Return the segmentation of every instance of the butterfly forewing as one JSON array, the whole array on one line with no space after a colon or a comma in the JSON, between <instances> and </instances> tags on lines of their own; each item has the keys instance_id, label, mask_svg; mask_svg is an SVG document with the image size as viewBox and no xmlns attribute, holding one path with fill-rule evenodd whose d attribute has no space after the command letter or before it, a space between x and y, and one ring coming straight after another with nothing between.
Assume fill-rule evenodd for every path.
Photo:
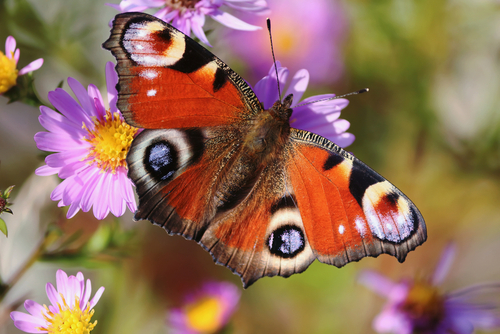
<instances>
[{"instance_id":1,"label":"butterfly forewing","mask_svg":"<svg viewBox=\"0 0 500 334\"><path fill-rule=\"evenodd\" d=\"M102 46L111 51L117 60L116 68L119 75L118 92L118 107L129 124L142 128L178 128L216 126L233 123L249 118L262 109L254 93L244 80L214 55L180 31L153 16L141 13L122 13L115 17L110 37Z\"/></svg>"}]
</instances>

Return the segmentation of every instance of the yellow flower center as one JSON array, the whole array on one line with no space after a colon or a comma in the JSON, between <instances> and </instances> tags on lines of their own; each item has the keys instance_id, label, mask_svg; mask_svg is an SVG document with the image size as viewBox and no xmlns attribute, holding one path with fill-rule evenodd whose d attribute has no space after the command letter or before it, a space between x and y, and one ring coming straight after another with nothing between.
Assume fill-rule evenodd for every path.
<instances>
[{"instance_id":1,"label":"yellow flower center","mask_svg":"<svg viewBox=\"0 0 500 334\"><path fill-rule=\"evenodd\" d=\"M444 298L435 287L426 282L415 282L413 286L410 289L407 297L402 307L405 312L413 318L419 320L416 322L418 329L431 329L438 325L445 315Z\"/></svg>"},{"instance_id":2,"label":"yellow flower center","mask_svg":"<svg viewBox=\"0 0 500 334\"><path fill-rule=\"evenodd\" d=\"M16 62L12 53L11 58L8 58L4 53L0 51L0 94L2 94L9 90L12 87L16 85L16 81L18 76L18 71L16 68Z\"/></svg>"},{"instance_id":3,"label":"yellow flower center","mask_svg":"<svg viewBox=\"0 0 500 334\"><path fill-rule=\"evenodd\" d=\"M88 334L93 330L97 323L97 321L90 323L91 318L94 313L94 310L90 310L90 303L87 303L87 307L83 310L80 309L79 303L79 299L75 297L75 305L72 310L67 304L61 293L63 305L58 304L59 313L53 313L49 311L48 307L44 305L46 312L44 317L48 324L46 327L42 327L36 328L42 331L46 331L50 334Z\"/></svg>"},{"instance_id":4,"label":"yellow flower center","mask_svg":"<svg viewBox=\"0 0 500 334\"><path fill-rule=\"evenodd\" d=\"M191 305L187 306L186 311L188 321L188 325L195 330L201 333L214 333L219 330L222 325L222 307L221 302L217 299L213 297L208 297L202 299Z\"/></svg>"},{"instance_id":5,"label":"yellow flower center","mask_svg":"<svg viewBox=\"0 0 500 334\"><path fill-rule=\"evenodd\" d=\"M122 120L118 112L112 114L108 110L104 119L100 119L94 118L94 127L91 131L84 124L83 128L87 130L89 135L83 139L92 144L88 154L84 159L90 159L89 163L91 164L95 162L100 169L104 172L109 171L116 174L116 169L121 166L127 168L125 159L135 135L138 129L129 125Z\"/></svg>"}]
</instances>

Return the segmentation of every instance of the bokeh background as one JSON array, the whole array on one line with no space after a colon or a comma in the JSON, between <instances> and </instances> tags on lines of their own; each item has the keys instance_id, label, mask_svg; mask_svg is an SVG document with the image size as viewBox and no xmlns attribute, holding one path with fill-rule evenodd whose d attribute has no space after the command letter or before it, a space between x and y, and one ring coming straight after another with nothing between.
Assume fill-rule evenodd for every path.
<instances>
[{"instance_id":1,"label":"bokeh background","mask_svg":"<svg viewBox=\"0 0 500 334\"><path fill-rule=\"evenodd\" d=\"M243 292L239 308L232 320L229 333L372 333L371 322L385 302L355 281L358 273L367 268L378 270L394 279L430 275L444 246L451 240L458 244L458 255L442 290L446 291L480 282L500 280L500 68L500 2L492 0L307 0L269 0L276 57L293 72L305 67L311 74L311 82L305 97L322 93L345 93L369 87L370 93L352 97L341 117L349 120L357 141L347 149L395 184L418 206L427 223L429 241L409 254L404 265L387 255L352 263L340 269L316 262L305 272L288 278L264 278ZM25 273L0 306L0 333L21 333L13 325L8 315L11 306L27 298L48 304L44 289L46 281L55 282L55 270L60 267L73 276L79 270L92 279L94 291L101 285L107 288L92 317L99 322L93 333L165 333L165 311L181 302L184 294L194 290L207 280L225 280L241 286L239 278L225 268L214 264L210 255L194 242L171 236L148 222L133 222L131 212L118 219L110 216L98 222L91 213L79 213L70 221L49 197L59 178L35 176L33 171L43 163L43 153L37 150L33 138L35 133L44 130L38 122L39 110L20 103L7 104L7 99L0 95L0 190L15 184L13 215L3 215L9 228L9 238L0 235L0 276L5 280L13 277L47 233L59 236L47 253ZM42 56L46 62L35 74L37 91L47 105L47 93L70 75L86 85L93 83L104 89L104 63L115 59L100 46L109 34L108 23L117 12L99 0L72 1L58 0L0 0L0 42L10 35L15 37L21 50L20 67ZM253 84L267 72L272 63L267 32L234 32L208 19L212 51ZM265 27L264 17L248 17L247 21ZM246 53L240 40L253 47Z\"/></svg>"}]
</instances>

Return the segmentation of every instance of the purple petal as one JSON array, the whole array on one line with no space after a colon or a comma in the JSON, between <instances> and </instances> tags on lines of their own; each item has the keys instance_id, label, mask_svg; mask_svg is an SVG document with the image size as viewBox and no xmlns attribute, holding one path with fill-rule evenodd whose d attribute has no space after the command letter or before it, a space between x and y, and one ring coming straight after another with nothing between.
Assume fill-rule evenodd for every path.
<instances>
[{"instance_id":1,"label":"purple petal","mask_svg":"<svg viewBox=\"0 0 500 334\"><path fill-rule=\"evenodd\" d=\"M279 98L277 81L276 77L276 73L273 65L270 70L268 76L265 77L256 84L254 90L256 94L259 99L263 104L265 109L269 109ZM280 87L283 87L287 80L289 72L286 68L282 67L278 60L276 64L278 70L278 75L280 79Z\"/></svg>"},{"instance_id":2,"label":"purple petal","mask_svg":"<svg viewBox=\"0 0 500 334\"><path fill-rule=\"evenodd\" d=\"M197 37L204 43L209 46L212 46L209 42L204 32L203 27L203 26L205 22L205 16L203 15L195 15L191 21L192 25L191 27L194 34Z\"/></svg>"},{"instance_id":3,"label":"purple petal","mask_svg":"<svg viewBox=\"0 0 500 334\"><path fill-rule=\"evenodd\" d=\"M78 284L77 280L75 276L72 275L68 277L68 281L67 286L65 297L67 303L71 310L72 309L76 306L75 305L76 299L78 291Z\"/></svg>"},{"instance_id":4,"label":"purple petal","mask_svg":"<svg viewBox=\"0 0 500 334\"><path fill-rule=\"evenodd\" d=\"M87 115L92 116L96 116L98 115L95 108L93 101L89 96L86 89L84 87L79 81L74 78L68 77L67 82L73 92L84 110L87 111Z\"/></svg>"},{"instance_id":5,"label":"purple petal","mask_svg":"<svg viewBox=\"0 0 500 334\"><path fill-rule=\"evenodd\" d=\"M57 291L51 283L47 283L46 286L46 293L49 300L53 306L57 307L58 303L60 305L63 305L62 301Z\"/></svg>"},{"instance_id":6,"label":"purple petal","mask_svg":"<svg viewBox=\"0 0 500 334\"><path fill-rule=\"evenodd\" d=\"M15 51L16 45L16 41L14 37L12 36L8 36L6 40L5 47L5 52L6 56L10 59L12 58L12 55ZM17 62L16 63L17 65Z\"/></svg>"},{"instance_id":7,"label":"purple petal","mask_svg":"<svg viewBox=\"0 0 500 334\"><path fill-rule=\"evenodd\" d=\"M309 72L305 69L300 69L294 76L291 82L289 87L286 92L285 96L290 95L288 94L293 94L294 104L293 102L292 107L298 104L307 88L309 81Z\"/></svg>"},{"instance_id":8,"label":"purple petal","mask_svg":"<svg viewBox=\"0 0 500 334\"><path fill-rule=\"evenodd\" d=\"M46 132L39 132L34 136L38 149L51 152L60 152L70 150L77 148L81 148L81 142L68 137L67 135L64 135Z\"/></svg>"},{"instance_id":9,"label":"purple petal","mask_svg":"<svg viewBox=\"0 0 500 334\"><path fill-rule=\"evenodd\" d=\"M220 11L221 10L217 10L210 15L213 19L226 26L230 28L238 30L251 31L262 29L261 27L249 24L239 19L228 13Z\"/></svg>"},{"instance_id":10,"label":"purple petal","mask_svg":"<svg viewBox=\"0 0 500 334\"><path fill-rule=\"evenodd\" d=\"M395 288L396 284L384 276L374 271L370 270L363 270L358 277L358 282L367 287L376 293L384 297L388 297L392 290Z\"/></svg>"},{"instance_id":11,"label":"purple petal","mask_svg":"<svg viewBox=\"0 0 500 334\"><path fill-rule=\"evenodd\" d=\"M69 294L68 276L63 270L59 269L56 273L56 279L57 289L58 293L62 293L65 298L67 298Z\"/></svg>"},{"instance_id":12,"label":"purple petal","mask_svg":"<svg viewBox=\"0 0 500 334\"><path fill-rule=\"evenodd\" d=\"M20 75L20 76L33 71L37 70L42 66L44 61L43 58L40 58L30 63L19 71L18 75Z\"/></svg>"},{"instance_id":13,"label":"purple petal","mask_svg":"<svg viewBox=\"0 0 500 334\"><path fill-rule=\"evenodd\" d=\"M100 174L100 169L96 167L90 168L92 169L87 170L85 174L81 176L86 179L84 191L82 195L82 203L81 203L83 211L88 212L96 200L95 197L96 188L102 177L102 174Z\"/></svg>"},{"instance_id":14,"label":"purple petal","mask_svg":"<svg viewBox=\"0 0 500 334\"><path fill-rule=\"evenodd\" d=\"M403 313L398 311L395 309L387 309L382 312L374 319L373 326L376 331L380 333L408 334L412 334L413 330L413 327L409 319L407 319Z\"/></svg>"},{"instance_id":15,"label":"purple petal","mask_svg":"<svg viewBox=\"0 0 500 334\"><path fill-rule=\"evenodd\" d=\"M125 169L126 168L121 167L117 170L117 174L119 177L118 184L120 185L121 189L121 193L122 193L127 204L131 212L135 212L137 209L136 202L133 189L133 184L129 178L127 177L127 173Z\"/></svg>"},{"instance_id":16,"label":"purple petal","mask_svg":"<svg viewBox=\"0 0 500 334\"><path fill-rule=\"evenodd\" d=\"M82 124L77 124L62 115L47 107L41 105L40 109L41 115L39 116L39 120L42 126L49 131L54 133L65 134L72 138L80 140L83 136L87 135L87 131L82 128Z\"/></svg>"},{"instance_id":17,"label":"purple petal","mask_svg":"<svg viewBox=\"0 0 500 334\"><path fill-rule=\"evenodd\" d=\"M432 285L437 285L441 284L444 280L453 262L455 256L456 250L456 245L453 243L451 243L446 246L441 255L441 257L437 265L431 281Z\"/></svg>"},{"instance_id":18,"label":"purple petal","mask_svg":"<svg viewBox=\"0 0 500 334\"><path fill-rule=\"evenodd\" d=\"M47 333L47 331L43 331L36 329L39 327L43 327L47 325L47 322L42 318L36 317L22 312L14 311L10 313L10 315L16 327L21 330L28 333Z\"/></svg>"},{"instance_id":19,"label":"purple petal","mask_svg":"<svg viewBox=\"0 0 500 334\"><path fill-rule=\"evenodd\" d=\"M49 100L55 108L69 119L75 123L80 126L85 123L86 125L90 127L92 123L91 119L88 117L87 113L67 92L60 88L58 88L54 91L49 91L48 96Z\"/></svg>"},{"instance_id":20,"label":"purple petal","mask_svg":"<svg viewBox=\"0 0 500 334\"><path fill-rule=\"evenodd\" d=\"M101 297L105 289L104 287L100 287L97 291L94 296L90 302L90 307L91 309L97 304Z\"/></svg>"},{"instance_id":21,"label":"purple petal","mask_svg":"<svg viewBox=\"0 0 500 334\"><path fill-rule=\"evenodd\" d=\"M44 307L32 300L26 300L24 304L25 309L32 315L36 317L41 317L39 318L43 319L42 315L45 311Z\"/></svg>"},{"instance_id":22,"label":"purple petal","mask_svg":"<svg viewBox=\"0 0 500 334\"><path fill-rule=\"evenodd\" d=\"M111 113L114 113L118 111L116 104L117 104L117 96L118 94L116 89L116 85L118 82L118 76L116 72L114 63L109 62L106 64L105 71L106 75L107 95L108 102L110 109Z\"/></svg>"},{"instance_id":23,"label":"purple petal","mask_svg":"<svg viewBox=\"0 0 500 334\"><path fill-rule=\"evenodd\" d=\"M58 168L53 168L45 165L40 167L39 167L35 170L35 174L41 176L48 176L56 174L60 171L59 170Z\"/></svg>"},{"instance_id":24,"label":"purple petal","mask_svg":"<svg viewBox=\"0 0 500 334\"><path fill-rule=\"evenodd\" d=\"M79 212L81 207L80 207L79 203L74 202L69 204L70 206L68 209L67 216L66 214L67 219L71 219L72 218ZM68 205L66 204L67 205L62 205L64 206Z\"/></svg>"},{"instance_id":25,"label":"purple petal","mask_svg":"<svg viewBox=\"0 0 500 334\"><path fill-rule=\"evenodd\" d=\"M355 138L355 136L353 134L349 133L346 132L337 136L331 137L324 137L326 138L333 142L337 145L343 148L344 148L350 145L354 142Z\"/></svg>"},{"instance_id":26,"label":"purple petal","mask_svg":"<svg viewBox=\"0 0 500 334\"><path fill-rule=\"evenodd\" d=\"M109 179L110 173L105 172L101 177L99 182L96 187L95 192L95 200L93 206L93 212L95 217L99 220L101 220L105 218L109 212L109 201L111 200L108 195L109 193Z\"/></svg>"},{"instance_id":27,"label":"purple petal","mask_svg":"<svg viewBox=\"0 0 500 334\"><path fill-rule=\"evenodd\" d=\"M77 162L85 163L80 160L87 155L88 151L87 149L74 149L76 150L71 150L58 153L51 154L44 159L47 165L53 168L61 168L67 165ZM61 177L64 178L66 177Z\"/></svg>"},{"instance_id":28,"label":"purple petal","mask_svg":"<svg viewBox=\"0 0 500 334\"><path fill-rule=\"evenodd\" d=\"M110 194L109 192L110 205L110 209L111 213L117 217L119 217L123 215L126 209L126 204L124 198L124 194L119 192L120 187L119 182L121 181L119 177L118 173L116 173L111 175L110 188L109 186Z\"/></svg>"},{"instance_id":29,"label":"purple petal","mask_svg":"<svg viewBox=\"0 0 500 334\"><path fill-rule=\"evenodd\" d=\"M83 300L85 289L85 282L83 274L80 272L78 272L76 276L77 284L77 288L78 292L77 294L81 302L82 299Z\"/></svg>"},{"instance_id":30,"label":"purple petal","mask_svg":"<svg viewBox=\"0 0 500 334\"><path fill-rule=\"evenodd\" d=\"M247 0L224 0L224 4L232 8L244 11L251 12L257 15L270 15L270 10L266 1L264 0L249 1Z\"/></svg>"},{"instance_id":31,"label":"purple petal","mask_svg":"<svg viewBox=\"0 0 500 334\"><path fill-rule=\"evenodd\" d=\"M85 162L87 161L77 161L75 162L69 163L62 167L59 171L58 176L63 179L65 179L78 174L83 170L88 168L90 166Z\"/></svg>"},{"instance_id":32,"label":"purple petal","mask_svg":"<svg viewBox=\"0 0 500 334\"><path fill-rule=\"evenodd\" d=\"M88 94L91 100L93 101L94 109L93 109L97 116L101 117L99 118L104 118L106 114L106 108L101 94L99 90L95 85L91 84L88 87Z\"/></svg>"},{"instance_id":33,"label":"purple petal","mask_svg":"<svg viewBox=\"0 0 500 334\"><path fill-rule=\"evenodd\" d=\"M91 293L91 283L90 279L87 279L86 284L85 290L82 298L80 304L80 308L82 309L86 308L86 306L89 301L89 300Z\"/></svg>"}]
</instances>

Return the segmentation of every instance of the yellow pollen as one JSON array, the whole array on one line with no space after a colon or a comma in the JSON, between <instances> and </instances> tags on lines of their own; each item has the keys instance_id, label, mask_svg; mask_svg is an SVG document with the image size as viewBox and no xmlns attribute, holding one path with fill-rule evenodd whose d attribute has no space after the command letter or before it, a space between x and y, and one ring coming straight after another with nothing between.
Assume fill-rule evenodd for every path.
<instances>
[{"instance_id":1,"label":"yellow pollen","mask_svg":"<svg viewBox=\"0 0 500 334\"><path fill-rule=\"evenodd\" d=\"M222 307L221 302L217 299L213 297L208 297L200 300L193 304L186 307L186 312L189 326L195 330L201 333L214 333L219 330L222 325Z\"/></svg>"},{"instance_id":2,"label":"yellow pollen","mask_svg":"<svg viewBox=\"0 0 500 334\"><path fill-rule=\"evenodd\" d=\"M439 323L443 318L445 314L444 303L444 298L435 287L426 282L415 282L413 286L410 289L407 298L402 306L403 310L412 316L413 318L420 319L425 322L425 326L433 326Z\"/></svg>"},{"instance_id":3,"label":"yellow pollen","mask_svg":"<svg viewBox=\"0 0 500 334\"><path fill-rule=\"evenodd\" d=\"M116 174L116 169L121 166L127 168L125 159L135 135L138 129L129 125L122 120L118 112L113 114L109 111L106 111L106 116L102 119L94 118L94 128L91 130L87 128L85 124L82 127L88 131L88 137L83 138L92 145L87 156L83 159L90 159L89 162L91 164L95 162L102 172L110 171Z\"/></svg>"},{"instance_id":4,"label":"yellow pollen","mask_svg":"<svg viewBox=\"0 0 500 334\"><path fill-rule=\"evenodd\" d=\"M94 310L90 310L90 303L88 303L85 309L81 311L79 304L79 298L75 297L75 305L72 310L67 304L62 294L63 305L58 304L59 312L57 313L52 313L45 304L45 314L43 315L48 324L46 327L39 327L37 330L46 331L50 334L88 334L93 330L97 323L97 321L90 323L91 318L94 313Z\"/></svg>"},{"instance_id":5,"label":"yellow pollen","mask_svg":"<svg viewBox=\"0 0 500 334\"><path fill-rule=\"evenodd\" d=\"M4 53L0 51L0 94L3 94L11 88L16 85L16 81L18 76L18 71L16 68L16 64L13 53L9 59Z\"/></svg>"}]
</instances>

